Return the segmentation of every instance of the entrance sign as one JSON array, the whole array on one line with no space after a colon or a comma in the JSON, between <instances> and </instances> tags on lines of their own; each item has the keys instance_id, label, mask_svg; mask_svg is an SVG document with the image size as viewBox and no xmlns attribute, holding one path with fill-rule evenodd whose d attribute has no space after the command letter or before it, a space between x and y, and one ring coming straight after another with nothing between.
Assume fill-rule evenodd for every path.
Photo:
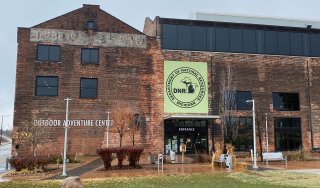
<instances>
[{"instance_id":1,"label":"entrance sign","mask_svg":"<svg viewBox=\"0 0 320 188\"><path fill-rule=\"evenodd\" d=\"M203 62L194 62L172 61L164 61L164 89L165 93L164 98L164 113L208 113L208 102L207 63Z\"/></svg>"},{"instance_id":2,"label":"entrance sign","mask_svg":"<svg viewBox=\"0 0 320 188\"><path fill-rule=\"evenodd\" d=\"M195 128L180 128L177 130L182 131L189 131L194 132L195 130Z\"/></svg>"}]
</instances>

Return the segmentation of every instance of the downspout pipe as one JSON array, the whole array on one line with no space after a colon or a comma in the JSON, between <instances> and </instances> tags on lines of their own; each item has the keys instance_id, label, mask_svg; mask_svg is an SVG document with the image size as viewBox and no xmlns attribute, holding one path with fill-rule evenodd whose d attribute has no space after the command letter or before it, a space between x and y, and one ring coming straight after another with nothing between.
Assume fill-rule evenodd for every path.
<instances>
[{"instance_id":1,"label":"downspout pipe","mask_svg":"<svg viewBox=\"0 0 320 188\"><path fill-rule=\"evenodd\" d=\"M311 147L313 151L314 148L313 131L312 119L312 115L311 100L310 81L310 77L309 64L309 60L311 59L307 59L306 61L307 65L307 97L309 109L308 112L308 125L310 130L311 138Z\"/></svg>"}]
</instances>

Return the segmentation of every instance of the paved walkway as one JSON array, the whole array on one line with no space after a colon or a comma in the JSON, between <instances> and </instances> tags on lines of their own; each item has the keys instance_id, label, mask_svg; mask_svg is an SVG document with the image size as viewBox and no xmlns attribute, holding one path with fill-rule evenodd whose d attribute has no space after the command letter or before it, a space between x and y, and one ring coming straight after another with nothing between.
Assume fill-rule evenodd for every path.
<instances>
[{"instance_id":1,"label":"paved walkway","mask_svg":"<svg viewBox=\"0 0 320 188\"><path fill-rule=\"evenodd\" d=\"M149 176L163 174L181 174L202 173L216 173L227 172L231 172L234 170L229 170L226 168L220 168L219 166L213 167L209 164L165 164L163 169L163 173L162 171L158 171L157 167L155 168L154 169L154 165L142 165L143 169L127 170L113 170L103 171L105 170L98 171L94 171L88 172L80 176L82 178L80 179L101 178L122 177Z\"/></svg>"},{"instance_id":2,"label":"paved walkway","mask_svg":"<svg viewBox=\"0 0 320 188\"><path fill-rule=\"evenodd\" d=\"M81 179L100 178L125 177L145 176L149 176L163 174L181 174L204 173L225 173L239 171L245 171L243 170L238 170L223 168L218 167L220 166L213 166L209 163L203 163L181 164L164 164L163 172L158 172L157 168L153 165L149 165L145 160L142 165L143 169L127 170L109 170L107 171L103 170L103 163L101 159L97 157L98 158L92 158L86 163L67 171L67 176L80 176ZM302 173L316 174L320 175L320 161L301 161L297 162L288 162L288 168L281 162L271 162L268 166L264 166L262 163L258 162L259 171L268 170L287 170L291 172ZM66 178L61 176L61 171L50 177L44 177L39 179L61 179ZM118 160L114 160L112 165L116 165L117 161ZM250 165L252 162L246 162Z\"/></svg>"},{"instance_id":3,"label":"paved walkway","mask_svg":"<svg viewBox=\"0 0 320 188\"><path fill-rule=\"evenodd\" d=\"M80 176L93 170L103 165L101 158L98 158L94 160L93 161L88 163L75 168L69 171L67 171L67 176ZM63 179L66 177L62 177L60 176L61 174L50 177L44 179Z\"/></svg>"},{"instance_id":4,"label":"paved walkway","mask_svg":"<svg viewBox=\"0 0 320 188\"><path fill-rule=\"evenodd\" d=\"M211 164L205 163L194 163L190 164L164 164L163 174L180 174L203 173L224 173L240 171L244 171L244 169L240 170L235 169L221 168L217 166L212 167ZM152 165L142 164L143 169L127 170L111 170L105 171L103 170L97 171L97 169L83 173L79 176L83 179L96 178L119 177L127 177L140 176L155 175L162 174L162 172L158 172L156 168L155 170ZM258 171L273 170L288 170L288 171L305 173L314 174L320 174L320 161L299 161L295 162L289 162L287 167L281 162L273 162L266 166L259 162L258 163ZM252 162L248 162L249 168L251 163ZM97 168L101 168L104 166L102 165ZM113 161L116 162L116 160Z\"/></svg>"},{"instance_id":5,"label":"paved walkway","mask_svg":"<svg viewBox=\"0 0 320 188\"><path fill-rule=\"evenodd\" d=\"M0 146L0 176L3 173L7 172L6 171L5 166L6 168L6 160L11 154L11 143L6 143Z\"/></svg>"}]
</instances>

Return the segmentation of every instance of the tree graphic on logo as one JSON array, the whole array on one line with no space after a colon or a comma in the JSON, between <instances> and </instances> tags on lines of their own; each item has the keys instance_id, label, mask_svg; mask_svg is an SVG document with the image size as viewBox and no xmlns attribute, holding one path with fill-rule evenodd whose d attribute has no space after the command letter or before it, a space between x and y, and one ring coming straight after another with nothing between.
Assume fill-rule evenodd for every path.
<instances>
[{"instance_id":1,"label":"tree graphic on logo","mask_svg":"<svg viewBox=\"0 0 320 188\"><path fill-rule=\"evenodd\" d=\"M186 90L187 88L188 93L194 93L197 86L197 84L193 83L192 82L190 78L188 77L186 77L182 80L180 81L186 85Z\"/></svg>"}]
</instances>

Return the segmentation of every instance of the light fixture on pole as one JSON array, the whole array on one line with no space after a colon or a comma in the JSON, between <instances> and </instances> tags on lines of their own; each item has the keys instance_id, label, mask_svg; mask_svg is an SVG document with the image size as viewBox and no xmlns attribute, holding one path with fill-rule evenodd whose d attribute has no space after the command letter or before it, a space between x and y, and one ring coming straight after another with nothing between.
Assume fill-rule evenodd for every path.
<instances>
[{"instance_id":1,"label":"light fixture on pole","mask_svg":"<svg viewBox=\"0 0 320 188\"><path fill-rule=\"evenodd\" d=\"M0 132L1 132L0 135L0 145L2 145L2 139L3 129L2 131L3 125L3 119L4 117L8 117L10 115L2 115L1 127Z\"/></svg>"},{"instance_id":2,"label":"light fixture on pole","mask_svg":"<svg viewBox=\"0 0 320 188\"><path fill-rule=\"evenodd\" d=\"M63 171L61 175L62 176L67 176L66 171L66 162L67 158L66 160L67 144L67 138L68 122L68 114L69 106L69 102L71 99L69 98L64 99L66 102L66 114L65 127L65 131L64 146L63 162Z\"/></svg>"},{"instance_id":3,"label":"light fixture on pole","mask_svg":"<svg viewBox=\"0 0 320 188\"><path fill-rule=\"evenodd\" d=\"M258 168L257 163L256 147L256 137L255 122L255 103L253 98L252 100L248 100L245 102L252 102L252 106L253 120L253 167L251 168L256 169Z\"/></svg>"}]
</instances>

